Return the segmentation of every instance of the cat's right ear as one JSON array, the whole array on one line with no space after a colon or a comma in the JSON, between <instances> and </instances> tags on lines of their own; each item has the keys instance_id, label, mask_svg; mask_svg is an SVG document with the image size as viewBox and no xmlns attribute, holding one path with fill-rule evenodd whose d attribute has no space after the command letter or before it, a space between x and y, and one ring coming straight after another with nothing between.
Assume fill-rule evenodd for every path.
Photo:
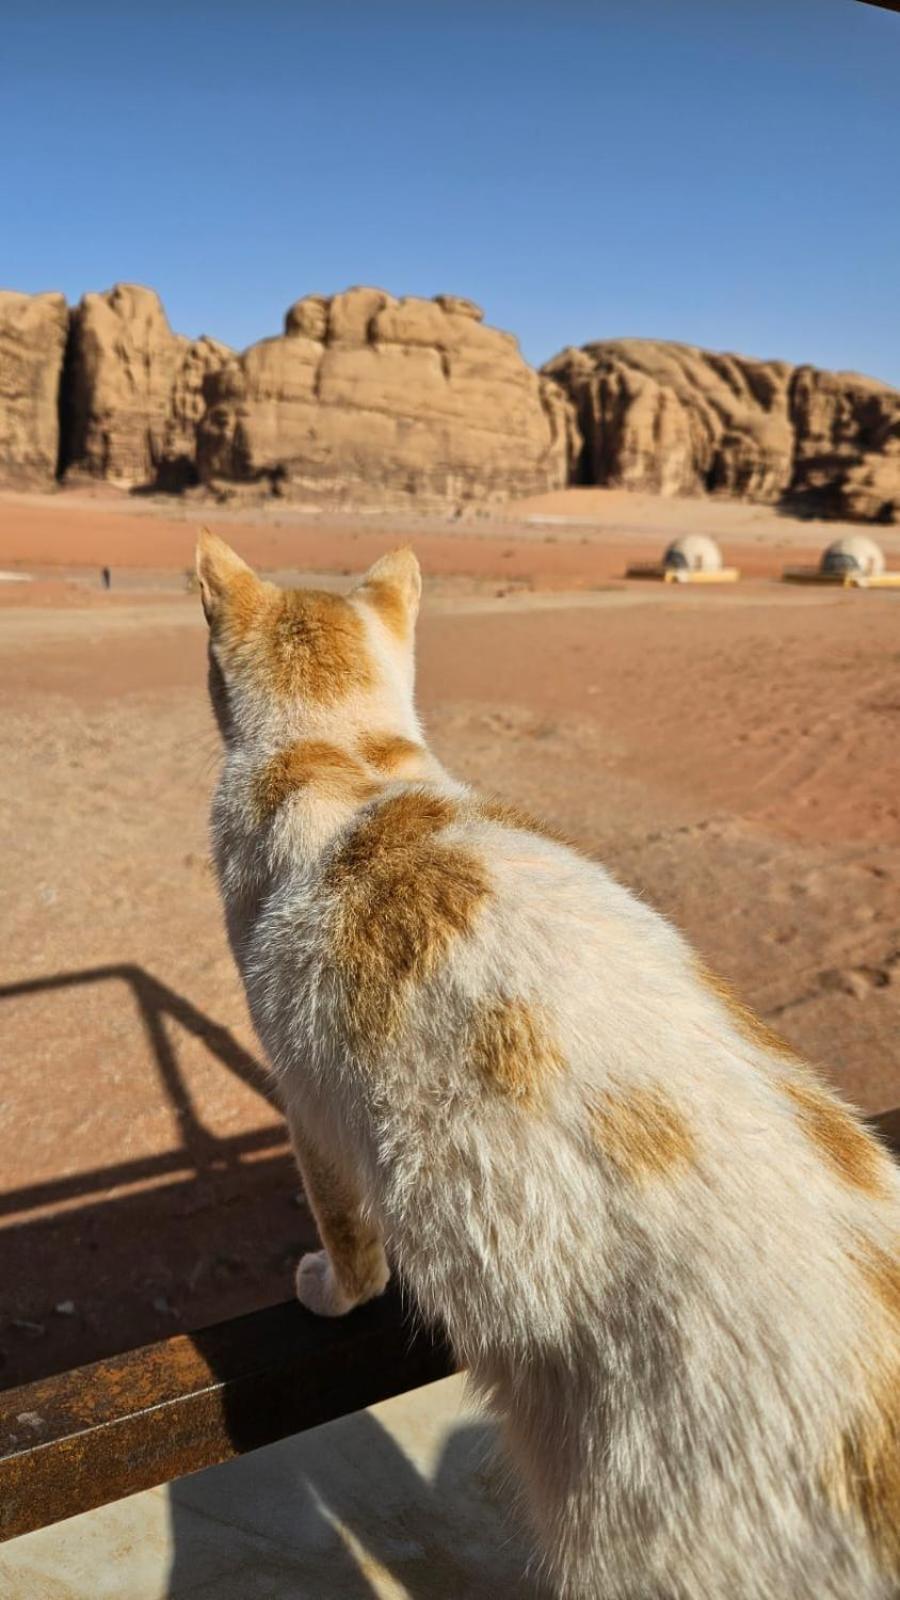
<instances>
[{"instance_id":1,"label":"cat's right ear","mask_svg":"<svg viewBox=\"0 0 900 1600\"><path fill-rule=\"evenodd\" d=\"M204 527L199 534L196 548L195 567L204 613L211 628L220 617L230 598L239 589L245 593L252 587L261 589L260 581L247 563L220 538Z\"/></svg>"}]
</instances>

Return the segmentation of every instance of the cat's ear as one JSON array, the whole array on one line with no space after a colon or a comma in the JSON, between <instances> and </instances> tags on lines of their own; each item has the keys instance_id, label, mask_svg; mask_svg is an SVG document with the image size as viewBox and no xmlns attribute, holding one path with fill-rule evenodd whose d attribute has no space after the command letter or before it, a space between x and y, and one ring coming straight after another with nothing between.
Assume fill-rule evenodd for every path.
<instances>
[{"instance_id":1,"label":"cat's ear","mask_svg":"<svg viewBox=\"0 0 900 1600\"><path fill-rule=\"evenodd\" d=\"M390 552L381 558L369 569L355 593L358 597L374 609L391 632L402 639L411 637L417 616L422 587L421 572L417 558L410 548L404 547Z\"/></svg>"},{"instance_id":2,"label":"cat's ear","mask_svg":"<svg viewBox=\"0 0 900 1600\"><path fill-rule=\"evenodd\" d=\"M210 627L219 618L230 597L238 587L245 593L252 587L262 588L261 582L249 566L221 538L204 528L199 533L196 549L195 565L204 613Z\"/></svg>"}]
</instances>

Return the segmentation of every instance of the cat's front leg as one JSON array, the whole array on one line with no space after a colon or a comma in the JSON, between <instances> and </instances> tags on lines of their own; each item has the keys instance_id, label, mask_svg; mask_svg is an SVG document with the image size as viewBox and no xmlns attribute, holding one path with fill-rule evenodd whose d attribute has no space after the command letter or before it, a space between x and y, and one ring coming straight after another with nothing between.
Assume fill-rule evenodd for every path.
<instances>
[{"instance_id":1,"label":"cat's front leg","mask_svg":"<svg viewBox=\"0 0 900 1600\"><path fill-rule=\"evenodd\" d=\"M365 1213L360 1189L339 1158L316 1138L295 1112L288 1115L289 1128L306 1195L315 1218L323 1249L302 1256L296 1272L296 1294L303 1305L320 1316L340 1316L384 1292L389 1278L389 1268L378 1228Z\"/></svg>"}]
</instances>

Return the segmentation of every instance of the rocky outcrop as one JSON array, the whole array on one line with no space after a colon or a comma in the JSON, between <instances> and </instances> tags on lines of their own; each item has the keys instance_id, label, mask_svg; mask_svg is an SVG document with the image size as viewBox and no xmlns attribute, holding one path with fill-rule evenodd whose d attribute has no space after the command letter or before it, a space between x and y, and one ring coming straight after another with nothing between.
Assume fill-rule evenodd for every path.
<instances>
[{"instance_id":1,"label":"rocky outcrop","mask_svg":"<svg viewBox=\"0 0 900 1600\"><path fill-rule=\"evenodd\" d=\"M438 509L501 501L581 481L672 495L714 493L783 505L796 511L863 521L900 521L900 392L868 378L646 340L613 340L565 350L537 373L523 360L514 336L485 325L480 307L458 295L398 299L374 287L301 298L286 313L283 333L237 354L211 337L192 340L173 332L156 293L122 283L106 293L88 293L71 313L61 295L0 292L0 481L37 487L86 476L128 488L178 490L197 483L227 493L274 491L299 499L338 505L410 505Z\"/></svg>"},{"instance_id":2,"label":"rocky outcrop","mask_svg":"<svg viewBox=\"0 0 900 1600\"><path fill-rule=\"evenodd\" d=\"M889 386L856 374L827 372L808 367L795 368L791 394L791 414L795 440L794 473L785 499L799 509L861 521L900 522L900 393Z\"/></svg>"},{"instance_id":3,"label":"rocky outcrop","mask_svg":"<svg viewBox=\"0 0 900 1600\"><path fill-rule=\"evenodd\" d=\"M761 500L778 500L791 469L792 441L788 418L789 365L713 355L687 346L626 339L567 350L544 367L543 373L558 381L576 405L584 440L586 481L669 494L687 494L716 489Z\"/></svg>"},{"instance_id":4,"label":"rocky outcrop","mask_svg":"<svg viewBox=\"0 0 900 1600\"><path fill-rule=\"evenodd\" d=\"M260 341L205 381L208 406L198 430L197 466L203 483L268 483L291 496L349 503L414 503L442 507L532 493L566 484L575 447L573 411L559 386L539 377L522 358L514 336L483 325L481 308L460 296L397 299L379 289L355 288L330 298L310 295L288 309L283 336Z\"/></svg>"},{"instance_id":5,"label":"rocky outcrop","mask_svg":"<svg viewBox=\"0 0 900 1600\"><path fill-rule=\"evenodd\" d=\"M584 481L672 495L710 492L785 505L823 515L865 520L900 520L900 391L863 377L703 351L691 346L642 340L616 340L567 349L541 369L575 404L584 443L578 476Z\"/></svg>"},{"instance_id":6,"label":"rocky outcrop","mask_svg":"<svg viewBox=\"0 0 900 1600\"><path fill-rule=\"evenodd\" d=\"M230 348L206 336L195 341L172 332L157 293L141 286L120 283L108 292L86 294L73 313L62 400L64 441L63 464L67 477L85 476L103 479L124 487L180 488L195 480L196 426L204 408L202 388L204 378L232 356Z\"/></svg>"},{"instance_id":7,"label":"rocky outcrop","mask_svg":"<svg viewBox=\"0 0 900 1600\"><path fill-rule=\"evenodd\" d=\"M0 480L27 488L47 487L53 483L57 469L59 448L58 395L66 339L68 316L64 296L52 293L32 295L0 290Z\"/></svg>"}]
</instances>

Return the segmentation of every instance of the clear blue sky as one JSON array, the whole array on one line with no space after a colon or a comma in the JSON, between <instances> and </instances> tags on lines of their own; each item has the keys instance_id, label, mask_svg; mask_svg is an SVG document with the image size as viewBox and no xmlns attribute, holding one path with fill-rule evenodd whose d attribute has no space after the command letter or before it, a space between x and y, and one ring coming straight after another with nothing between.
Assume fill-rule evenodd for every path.
<instances>
[{"instance_id":1,"label":"clear blue sky","mask_svg":"<svg viewBox=\"0 0 900 1600\"><path fill-rule=\"evenodd\" d=\"M208 331L239 347L280 329L284 308L301 294L369 282L399 293L461 292L484 304L490 321L517 333L527 356L538 363L569 343L626 335L659 337L870 372L900 385L900 16L847 0L418 0L418 4L233 0L103 4L92 0L6 0L0 65L0 279L8 288L61 288L71 300L120 279L147 282L160 291L174 327L191 335Z\"/></svg>"}]
</instances>

